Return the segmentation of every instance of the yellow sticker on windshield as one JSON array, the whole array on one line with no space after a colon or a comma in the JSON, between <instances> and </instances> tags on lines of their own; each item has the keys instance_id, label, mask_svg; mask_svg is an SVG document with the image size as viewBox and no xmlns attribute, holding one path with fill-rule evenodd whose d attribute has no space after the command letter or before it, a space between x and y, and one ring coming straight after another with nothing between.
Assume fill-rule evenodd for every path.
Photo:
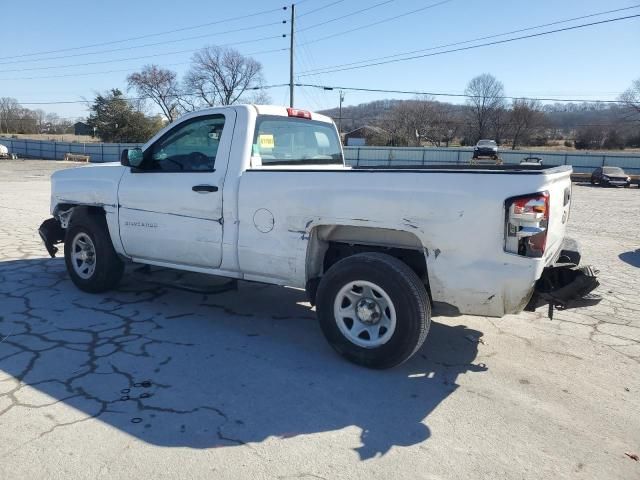
<instances>
[{"instance_id":1,"label":"yellow sticker on windshield","mask_svg":"<svg viewBox=\"0 0 640 480\"><path fill-rule=\"evenodd\" d=\"M271 134L263 134L259 135L259 145L261 149L273 149L275 146L274 136Z\"/></svg>"}]
</instances>

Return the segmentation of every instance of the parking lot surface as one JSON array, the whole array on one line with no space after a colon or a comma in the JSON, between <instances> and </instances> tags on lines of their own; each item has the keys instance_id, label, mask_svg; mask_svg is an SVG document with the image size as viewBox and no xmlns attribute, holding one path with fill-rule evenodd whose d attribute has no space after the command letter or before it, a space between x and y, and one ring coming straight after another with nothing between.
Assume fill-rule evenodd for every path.
<instances>
[{"instance_id":1,"label":"parking lot surface","mask_svg":"<svg viewBox=\"0 0 640 480\"><path fill-rule=\"evenodd\" d=\"M339 479L405 478L416 479L625 479L640 478L640 462L630 458L640 450L640 190L575 186L569 234L582 243L584 260L600 268L603 302L592 308L560 312L550 321L543 310L498 319L466 316L435 319L425 345L408 363L388 371L371 371L346 363L328 347L302 290L240 282L237 291L213 294L162 285L169 275L183 287L186 281L180 274L130 271L117 291L93 296L77 290L67 277L63 258L49 259L35 230L48 215L50 173L73 164L41 161L0 161L0 479L42 478Z\"/></svg>"}]
</instances>

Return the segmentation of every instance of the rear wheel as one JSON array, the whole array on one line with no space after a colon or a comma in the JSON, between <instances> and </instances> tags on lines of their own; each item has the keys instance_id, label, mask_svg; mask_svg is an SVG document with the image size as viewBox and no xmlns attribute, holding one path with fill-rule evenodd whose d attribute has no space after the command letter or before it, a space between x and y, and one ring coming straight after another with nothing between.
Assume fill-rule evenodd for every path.
<instances>
[{"instance_id":1,"label":"rear wheel","mask_svg":"<svg viewBox=\"0 0 640 480\"><path fill-rule=\"evenodd\" d=\"M87 292L96 293L107 291L117 286L124 272L124 264L115 251L112 245L105 219L103 215L83 212L74 217L66 232L64 250L67 270L74 284L80 289Z\"/></svg>"},{"instance_id":2,"label":"rear wheel","mask_svg":"<svg viewBox=\"0 0 640 480\"><path fill-rule=\"evenodd\" d=\"M430 303L425 287L416 273L400 260L385 254L375 253L361 253L341 260L331 267L322 279L317 291L317 308L322 330L332 347L350 361L367 367L380 369L393 367L405 361L415 353L425 340L430 324Z\"/></svg>"}]
</instances>

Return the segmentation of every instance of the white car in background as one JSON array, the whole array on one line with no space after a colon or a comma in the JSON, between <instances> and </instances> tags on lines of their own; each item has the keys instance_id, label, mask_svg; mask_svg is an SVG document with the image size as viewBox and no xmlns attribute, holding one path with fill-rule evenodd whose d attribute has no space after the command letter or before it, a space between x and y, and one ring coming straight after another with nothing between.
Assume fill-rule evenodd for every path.
<instances>
[{"instance_id":1,"label":"white car in background","mask_svg":"<svg viewBox=\"0 0 640 480\"><path fill-rule=\"evenodd\" d=\"M0 144L0 158L3 159L17 159L17 155L15 154L10 153L8 147L2 144Z\"/></svg>"}]
</instances>

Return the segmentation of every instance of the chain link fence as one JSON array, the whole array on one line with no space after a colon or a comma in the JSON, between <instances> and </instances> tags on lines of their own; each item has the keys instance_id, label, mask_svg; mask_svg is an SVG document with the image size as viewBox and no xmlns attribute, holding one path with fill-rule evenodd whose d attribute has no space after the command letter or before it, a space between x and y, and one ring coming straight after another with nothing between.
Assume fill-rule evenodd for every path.
<instances>
[{"instance_id":1,"label":"chain link fence","mask_svg":"<svg viewBox=\"0 0 640 480\"><path fill-rule=\"evenodd\" d=\"M54 160L63 160L66 153L90 156L90 161L98 163L111 162L119 162L121 153L125 149L138 147L142 144L128 143L87 143L65 142L32 140L24 139L0 138L0 144L4 145L8 148L10 153L16 154L21 158L32 158Z\"/></svg>"},{"instance_id":2,"label":"chain link fence","mask_svg":"<svg viewBox=\"0 0 640 480\"><path fill-rule=\"evenodd\" d=\"M440 148L422 147L418 148L396 147L361 147L344 147L346 163L356 166L414 166L434 164L444 165L449 164L454 165L469 164L473 154L473 148ZM98 163L119 161L122 150L141 146L141 144L129 143L78 143L5 138L0 138L0 143L6 146L10 152L22 158L32 158L62 160L67 153L86 155L90 157L90 161ZM576 173L590 173L597 167L606 165L622 167L629 174L640 175L640 154L631 154L604 152L556 152L529 150L505 150L498 153L505 164L517 164L529 157L539 157L545 165L553 166L562 165L571 165Z\"/></svg>"},{"instance_id":3,"label":"chain link fence","mask_svg":"<svg viewBox=\"0 0 640 480\"><path fill-rule=\"evenodd\" d=\"M386 147L344 147L347 163L358 166L402 166L438 164L444 165L449 164L454 165L469 164L473 155L473 148L428 148ZM640 154L617 154L597 152L557 152L526 150L510 151L512 150L499 151L499 156L505 164L517 164L529 157L536 157L542 160L543 164L551 166L566 165L571 165L575 173L590 173L597 167L606 165L621 167L628 173L640 176Z\"/></svg>"}]
</instances>

